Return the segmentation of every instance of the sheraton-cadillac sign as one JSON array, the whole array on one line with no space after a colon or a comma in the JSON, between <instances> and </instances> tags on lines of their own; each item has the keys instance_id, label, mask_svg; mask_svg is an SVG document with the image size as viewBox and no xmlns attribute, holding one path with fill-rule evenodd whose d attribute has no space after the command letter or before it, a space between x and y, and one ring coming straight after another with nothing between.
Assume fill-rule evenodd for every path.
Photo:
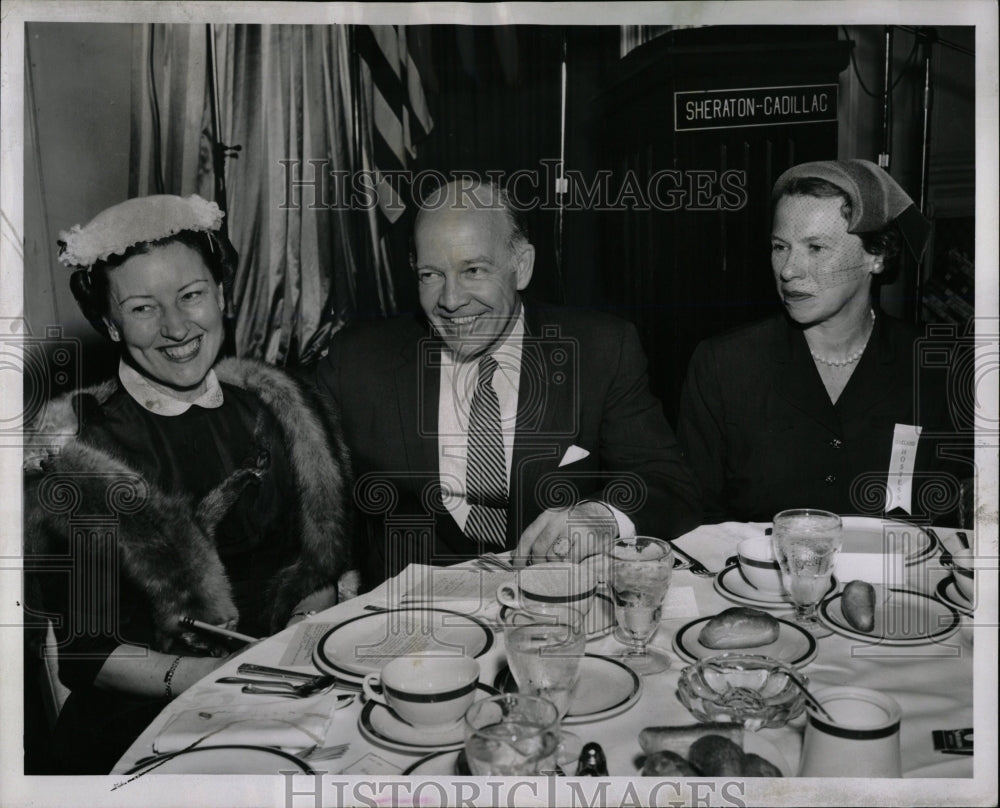
<instances>
[{"instance_id":1,"label":"sheraton-cadillac sign","mask_svg":"<svg viewBox=\"0 0 1000 808\"><path fill-rule=\"evenodd\" d=\"M674 113L675 131L691 131L711 129L737 128L835 121L837 116L838 86L834 84L725 89L719 90L679 91L674 93Z\"/></svg>"}]
</instances>

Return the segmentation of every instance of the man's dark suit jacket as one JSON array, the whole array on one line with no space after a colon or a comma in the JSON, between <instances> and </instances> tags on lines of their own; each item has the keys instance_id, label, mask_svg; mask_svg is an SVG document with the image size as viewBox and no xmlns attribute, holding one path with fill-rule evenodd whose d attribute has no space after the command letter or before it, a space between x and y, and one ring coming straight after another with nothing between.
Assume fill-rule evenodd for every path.
<instances>
[{"instance_id":1,"label":"man's dark suit jacket","mask_svg":"<svg viewBox=\"0 0 1000 808\"><path fill-rule=\"evenodd\" d=\"M634 326L617 318L592 312L543 308L526 304L524 342L508 514L507 548L514 547L523 529L548 507L565 506L588 495L603 498L631 517L638 533L673 538L700 523L700 506L693 478L681 460L675 438L647 384L645 357ZM424 320L402 317L339 331L315 374L319 390L338 404L355 474L354 499L362 518L360 564L366 589L395 574L411 562L445 564L495 548L479 546L464 536L440 497L437 429L441 342L432 337ZM571 445L587 451L589 456L560 468L560 462Z\"/></svg>"},{"instance_id":2,"label":"man's dark suit jacket","mask_svg":"<svg viewBox=\"0 0 1000 808\"><path fill-rule=\"evenodd\" d=\"M885 490L896 423L923 426L915 461L911 516L930 519L955 508L958 478L971 475L969 433L962 433L955 409L962 410L962 347L956 340L920 334L916 329L884 315L878 315L870 343L835 405L830 400L801 333L781 315L702 342L694 351L683 390L678 422L678 438L701 486L708 521L768 521L782 509L804 507L825 509L840 514L882 515L886 503Z\"/></svg>"}]
</instances>

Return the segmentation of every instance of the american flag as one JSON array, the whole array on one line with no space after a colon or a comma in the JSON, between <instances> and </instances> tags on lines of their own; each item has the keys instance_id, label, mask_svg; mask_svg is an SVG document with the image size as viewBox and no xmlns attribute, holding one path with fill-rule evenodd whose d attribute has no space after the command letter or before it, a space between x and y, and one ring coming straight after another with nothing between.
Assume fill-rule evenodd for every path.
<instances>
[{"instance_id":1,"label":"american flag","mask_svg":"<svg viewBox=\"0 0 1000 808\"><path fill-rule=\"evenodd\" d=\"M369 71L372 88L372 107L374 127L372 137L374 167L379 172L405 170L416 155L416 145L428 135L434 123L428 109L420 73L412 57L408 40L410 36L407 26L359 26L356 33L356 47L363 69ZM390 224L394 223L403 213L405 206L393 184L382 178L378 182L379 208Z\"/></svg>"}]
</instances>

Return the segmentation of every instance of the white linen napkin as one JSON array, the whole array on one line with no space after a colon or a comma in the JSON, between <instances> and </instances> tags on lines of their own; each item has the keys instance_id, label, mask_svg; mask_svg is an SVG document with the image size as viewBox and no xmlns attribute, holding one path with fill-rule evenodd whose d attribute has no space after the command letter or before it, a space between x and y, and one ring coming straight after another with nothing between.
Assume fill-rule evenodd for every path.
<instances>
[{"instance_id":1,"label":"white linen napkin","mask_svg":"<svg viewBox=\"0 0 1000 808\"><path fill-rule=\"evenodd\" d=\"M713 572L721 571L727 558L736 553L739 542L745 539L763 535L766 528L771 527L769 522L744 523L740 522L724 522L724 523L701 525L673 541L680 549L686 551Z\"/></svg>"},{"instance_id":2,"label":"white linen napkin","mask_svg":"<svg viewBox=\"0 0 1000 808\"><path fill-rule=\"evenodd\" d=\"M182 750L200 741L199 746L215 746L227 744L239 744L276 747L289 751L294 751L325 742L330 723L338 707L336 694L327 693L301 699L277 698L271 699L264 696L253 696L254 702L228 700L223 696L213 705L204 705L179 713L166 725L154 741L153 748L157 754Z\"/></svg>"}]
</instances>

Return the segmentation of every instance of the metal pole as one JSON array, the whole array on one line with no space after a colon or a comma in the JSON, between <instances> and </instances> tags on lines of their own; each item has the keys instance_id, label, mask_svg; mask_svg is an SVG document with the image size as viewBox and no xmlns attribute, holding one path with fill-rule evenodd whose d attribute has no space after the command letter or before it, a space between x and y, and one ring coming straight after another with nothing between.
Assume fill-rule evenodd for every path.
<instances>
[{"instance_id":1,"label":"metal pole","mask_svg":"<svg viewBox=\"0 0 1000 808\"><path fill-rule=\"evenodd\" d=\"M213 169L215 183L214 194L216 202L224 213L228 212L225 176L225 155L226 148L223 144L220 128L221 124L221 115L217 88L218 76L213 25L209 23L206 27L207 41L207 52L209 65L208 74L208 87L213 143ZM223 217L221 231L223 236L228 237L227 217Z\"/></svg>"},{"instance_id":2,"label":"metal pole","mask_svg":"<svg viewBox=\"0 0 1000 808\"><path fill-rule=\"evenodd\" d=\"M893 47L893 31L891 26L884 26L884 68L882 102L882 149L878 156L878 165L885 170L889 170L890 162L892 131L892 69Z\"/></svg>"},{"instance_id":3,"label":"metal pole","mask_svg":"<svg viewBox=\"0 0 1000 808\"><path fill-rule=\"evenodd\" d=\"M566 304L564 287L563 266L563 245L564 205L565 195L568 189L568 183L565 177L565 151L566 129L567 91L567 35L563 31L561 55L560 102L560 135L559 176L556 180L555 192L558 203L556 229L556 269L561 303Z\"/></svg>"},{"instance_id":4,"label":"metal pole","mask_svg":"<svg viewBox=\"0 0 1000 808\"><path fill-rule=\"evenodd\" d=\"M936 30L932 28L923 30L924 79L922 144L921 153L921 173L919 203L921 212L929 219L928 210L930 149L931 133L931 118L933 98L933 81L932 64L933 46L936 40ZM916 300L914 319L919 324L922 315L923 281L923 259L916 267Z\"/></svg>"}]
</instances>

